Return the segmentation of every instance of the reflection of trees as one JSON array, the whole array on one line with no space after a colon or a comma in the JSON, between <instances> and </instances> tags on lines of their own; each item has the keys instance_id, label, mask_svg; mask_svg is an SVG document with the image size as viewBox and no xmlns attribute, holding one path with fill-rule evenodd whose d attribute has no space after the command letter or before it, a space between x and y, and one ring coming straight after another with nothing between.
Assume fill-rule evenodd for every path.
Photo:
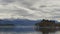
<instances>
[{"instance_id":1,"label":"reflection of trees","mask_svg":"<svg viewBox=\"0 0 60 34\"><path fill-rule=\"evenodd\" d=\"M37 30L35 31L39 31L43 33L41 34L47 34L57 31L55 29L49 28L40 28Z\"/></svg>"},{"instance_id":2,"label":"reflection of trees","mask_svg":"<svg viewBox=\"0 0 60 34\"><path fill-rule=\"evenodd\" d=\"M56 28L56 27L60 27L60 24L55 24L55 21L48 20L44 20L44 19L39 23L34 24L38 27L36 27L36 31L40 31L44 34L47 34L60 30L60 28Z\"/></svg>"}]
</instances>

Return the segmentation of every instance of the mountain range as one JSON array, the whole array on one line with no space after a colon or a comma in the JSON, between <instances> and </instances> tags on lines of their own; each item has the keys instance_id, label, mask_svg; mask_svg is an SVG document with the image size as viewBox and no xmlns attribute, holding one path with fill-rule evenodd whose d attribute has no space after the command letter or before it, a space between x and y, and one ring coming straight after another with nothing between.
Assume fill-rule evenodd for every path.
<instances>
[{"instance_id":1,"label":"mountain range","mask_svg":"<svg viewBox=\"0 0 60 34\"><path fill-rule=\"evenodd\" d=\"M41 21L39 20L34 20L22 19L15 19L11 20L7 19L0 19L0 24L11 24L23 26L31 26L36 24L34 23L37 23Z\"/></svg>"}]
</instances>

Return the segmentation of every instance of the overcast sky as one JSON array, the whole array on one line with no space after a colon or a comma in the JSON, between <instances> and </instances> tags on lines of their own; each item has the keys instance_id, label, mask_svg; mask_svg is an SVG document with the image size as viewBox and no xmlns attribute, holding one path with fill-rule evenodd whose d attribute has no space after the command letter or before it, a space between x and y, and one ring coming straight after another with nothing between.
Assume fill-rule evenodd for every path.
<instances>
[{"instance_id":1,"label":"overcast sky","mask_svg":"<svg viewBox=\"0 0 60 34\"><path fill-rule=\"evenodd\" d=\"M11 18L15 18L16 20L16 18L25 19L31 19L29 20L33 19L32 20L45 19L49 19L60 20L60 0L0 0L0 19L4 19L9 18L7 19Z\"/></svg>"}]
</instances>

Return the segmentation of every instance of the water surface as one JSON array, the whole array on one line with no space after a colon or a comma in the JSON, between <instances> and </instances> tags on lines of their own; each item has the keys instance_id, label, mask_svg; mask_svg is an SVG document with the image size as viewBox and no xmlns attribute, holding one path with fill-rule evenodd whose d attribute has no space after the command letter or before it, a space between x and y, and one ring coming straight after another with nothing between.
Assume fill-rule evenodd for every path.
<instances>
[{"instance_id":1,"label":"water surface","mask_svg":"<svg viewBox=\"0 0 60 34\"><path fill-rule=\"evenodd\" d=\"M43 28L38 29L34 26L13 26L15 27L5 28L7 27L3 28L0 28L0 34L60 34L60 29L59 28L55 29L51 29Z\"/></svg>"}]
</instances>

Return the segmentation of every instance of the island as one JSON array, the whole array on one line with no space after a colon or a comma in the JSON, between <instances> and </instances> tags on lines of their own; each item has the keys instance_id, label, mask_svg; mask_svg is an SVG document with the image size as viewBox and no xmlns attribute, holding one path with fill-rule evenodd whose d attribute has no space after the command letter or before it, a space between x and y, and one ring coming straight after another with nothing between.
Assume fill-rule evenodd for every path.
<instances>
[{"instance_id":1,"label":"island","mask_svg":"<svg viewBox=\"0 0 60 34\"><path fill-rule=\"evenodd\" d=\"M56 23L55 21L51 20L46 20L44 19L40 22L35 24L36 26L43 27L48 27L53 28L60 27L60 23Z\"/></svg>"},{"instance_id":2,"label":"island","mask_svg":"<svg viewBox=\"0 0 60 34\"><path fill-rule=\"evenodd\" d=\"M42 34L50 34L48 33L53 32L60 31L60 22L57 22L53 20L46 20L44 19L34 25L36 26L35 30L38 31L42 32Z\"/></svg>"}]
</instances>

